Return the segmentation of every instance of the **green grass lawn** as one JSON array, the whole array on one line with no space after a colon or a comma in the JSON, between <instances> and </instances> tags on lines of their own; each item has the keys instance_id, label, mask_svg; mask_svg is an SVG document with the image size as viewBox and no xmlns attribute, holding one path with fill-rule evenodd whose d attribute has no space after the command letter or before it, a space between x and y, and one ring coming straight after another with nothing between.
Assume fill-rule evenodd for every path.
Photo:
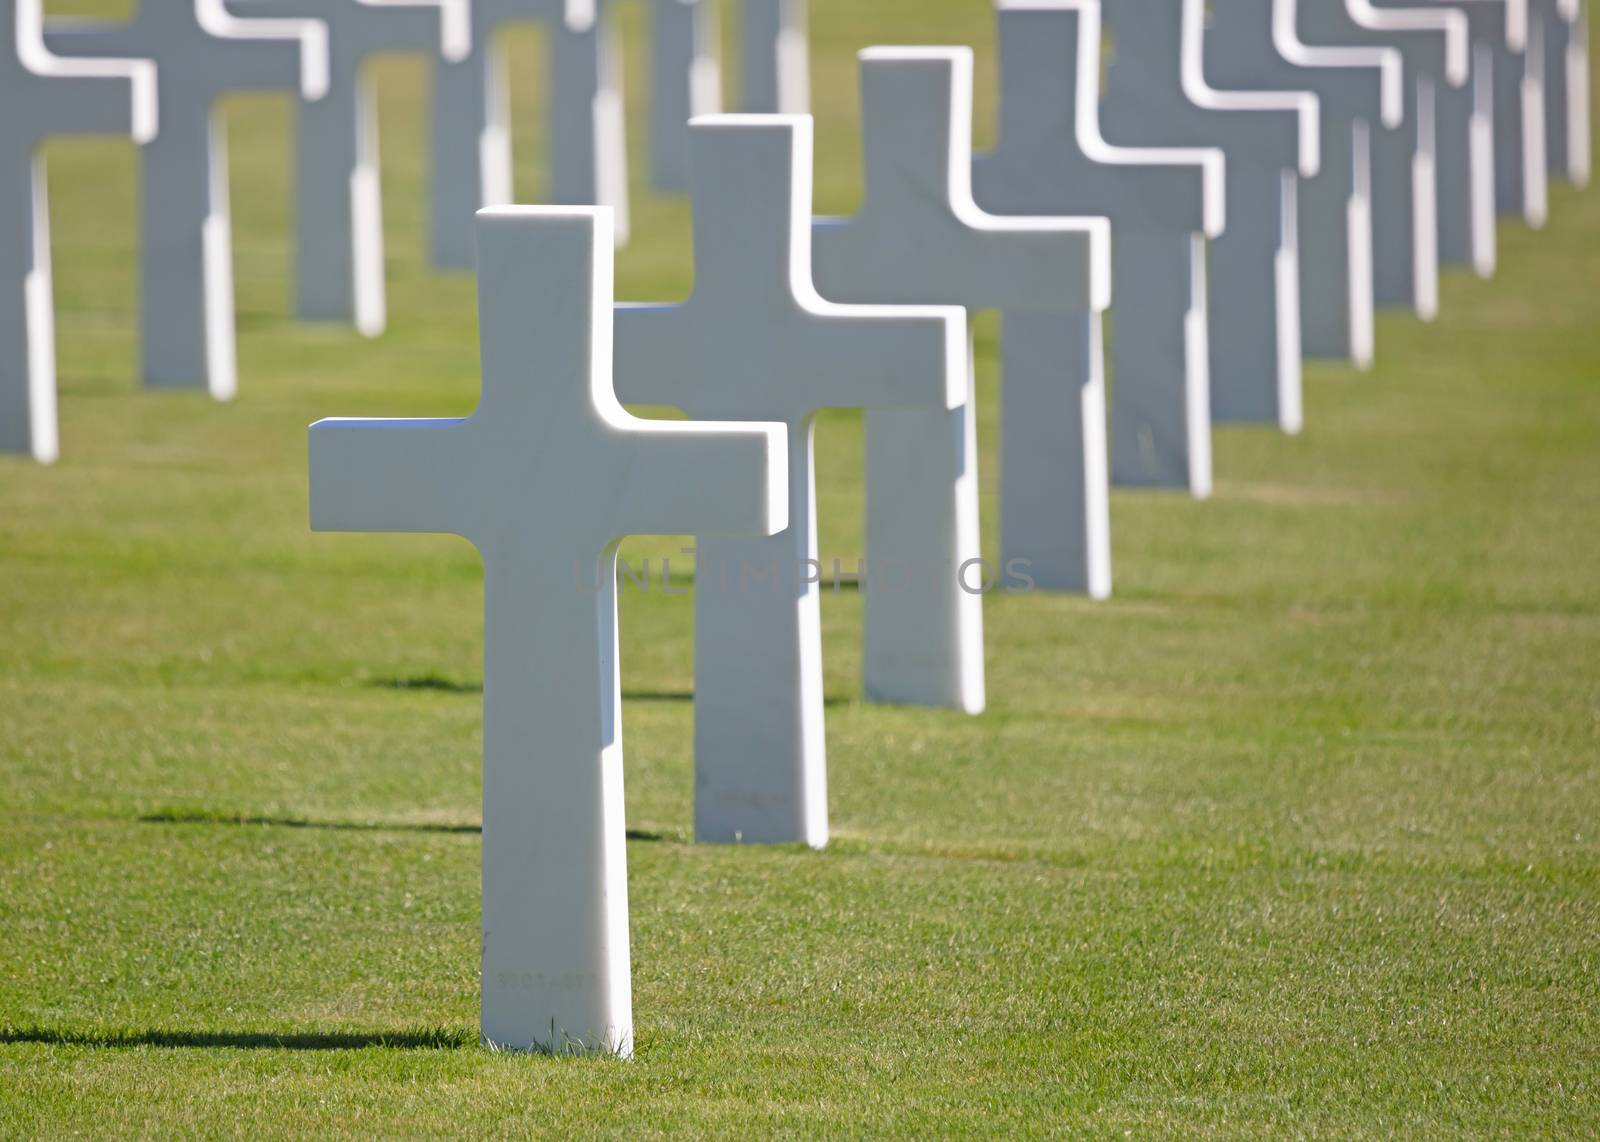
<instances>
[{"instance_id":1,"label":"green grass lawn","mask_svg":"<svg viewBox=\"0 0 1600 1142\"><path fill-rule=\"evenodd\" d=\"M1200 1136L1593 1136L1600 1128L1600 196L1558 189L1545 233L1505 226L1497 279L1448 278L1437 325L1384 316L1376 371L1308 370L1308 432L1221 431L1215 499L1115 494L1116 599L993 596L986 605L991 711L981 717L865 706L859 699L859 598L825 597L834 843L827 852L699 847L691 843L691 608L687 599L628 593L622 615L636 1061L494 1055L477 1046L481 582L477 556L459 540L309 535L304 428L322 415L465 414L478 387L472 282L428 276L422 263L423 67L400 61L382 66L393 331L377 342L288 320L288 103L260 97L231 103L242 393L234 405L136 390L132 148L108 141L52 145L64 461L0 466L0 1134L710 1132L739 1135L993 1132ZM992 109L991 13L983 0L815 0L820 211L847 211L859 195L853 50L875 42L971 42L980 49L980 140ZM689 288L687 209L639 193L635 244L620 257L619 298L680 298ZM860 421L829 415L818 439L825 555L860 554ZM537 43L517 40L520 186L538 195ZM994 536L994 325L980 327L988 538ZM676 547L660 539L627 545L634 560ZM52 0L52 13L129 6Z\"/></svg>"}]
</instances>

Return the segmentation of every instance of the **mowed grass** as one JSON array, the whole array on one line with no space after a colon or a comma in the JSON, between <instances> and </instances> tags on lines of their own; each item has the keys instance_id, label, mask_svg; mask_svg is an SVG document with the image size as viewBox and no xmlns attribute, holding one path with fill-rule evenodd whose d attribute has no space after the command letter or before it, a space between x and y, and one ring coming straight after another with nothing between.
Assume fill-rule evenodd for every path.
<instances>
[{"instance_id":1,"label":"mowed grass","mask_svg":"<svg viewBox=\"0 0 1600 1142\"><path fill-rule=\"evenodd\" d=\"M1231 429L1217 435L1219 493L1208 503L1152 494L1115 494L1116 599L993 595L987 604L990 711L982 717L866 706L859 698L859 597L826 595L831 803L837 841L826 853L692 845L691 604L630 591L622 603L631 924L638 1048L634 1062L493 1054L477 1046L481 593L479 560L461 541L308 534L304 427L321 415L465 414L477 391L473 283L424 272L422 66L397 61L381 67L393 330L378 342L289 321L289 104L256 96L230 103L243 392L233 406L136 390L133 151L109 141L51 145L65 459L53 469L0 459L0 1134L1036 1133L1199 1136L1590 1136L1600 1128L1600 199L1558 188L1546 232L1503 226L1501 274L1490 284L1451 274L1437 325L1384 316L1374 373L1311 367L1304 437ZM820 211L843 212L859 197L853 50L875 42L970 42L980 49L980 140L992 115L991 13L982 0L815 0ZM691 286L686 208L640 189L634 244L620 256L620 298L681 298ZM860 552L860 422L828 415L818 437L824 554L852 564ZM520 186L536 198L540 144L537 39L516 40ZM994 324L980 322L988 537L996 520ZM631 541L633 562L674 552L674 539ZM118 5L79 0L51 11L95 13Z\"/></svg>"}]
</instances>

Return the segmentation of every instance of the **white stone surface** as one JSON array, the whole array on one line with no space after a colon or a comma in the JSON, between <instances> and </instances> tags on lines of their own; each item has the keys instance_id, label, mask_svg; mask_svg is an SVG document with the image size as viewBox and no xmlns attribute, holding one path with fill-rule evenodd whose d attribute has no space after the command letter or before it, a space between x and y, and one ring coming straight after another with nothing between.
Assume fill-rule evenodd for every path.
<instances>
[{"instance_id":1,"label":"white stone surface","mask_svg":"<svg viewBox=\"0 0 1600 1142\"><path fill-rule=\"evenodd\" d=\"M0 196L0 376L0 452L22 453L47 464L59 455L54 340L54 319L46 170L39 147L51 137L63 135L122 135L142 144L154 137L159 123L155 65L143 60L60 59L46 49L42 32L42 0L10 0L8 27L0 27L0 35L10 42L0 47Z\"/></svg>"},{"instance_id":2,"label":"white stone surface","mask_svg":"<svg viewBox=\"0 0 1600 1142\"><path fill-rule=\"evenodd\" d=\"M1200 498L1212 489L1206 239L1221 235L1225 220L1225 161L1221 149L1123 147L1106 141L1099 122L1102 45L1100 0L1000 0L998 11L1001 90L999 140L994 152L978 157L972 181L978 205L997 213L1107 216L1110 220L1118 335L1112 339L1111 476L1113 484L1183 489ZM1021 333L1013 330L1007 343L1014 346Z\"/></svg>"},{"instance_id":3,"label":"white stone surface","mask_svg":"<svg viewBox=\"0 0 1600 1142\"><path fill-rule=\"evenodd\" d=\"M1209 83L1202 63L1207 0L1183 0L1175 12L1172 0L1106 0L1105 16L1115 42L1100 114L1106 135L1120 143L1152 146L1215 145L1225 153L1228 229L1210 245L1211 405L1213 421L1273 424L1290 433L1302 427L1298 229L1297 212L1300 179L1316 174L1320 158L1320 110L1318 98L1309 92L1221 90Z\"/></svg>"},{"instance_id":4,"label":"white stone surface","mask_svg":"<svg viewBox=\"0 0 1600 1142\"><path fill-rule=\"evenodd\" d=\"M1318 47L1388 46L1402 53L1404 72L1405 130L1377 132L1373 139L1374 226L1374 294L1378 307L1410 306L1426 321L1437 316L1441 232L1448 228L1458 261L1469 261L1474 198L1492 194L1492 187L1473 185L1471 56L1470 27L1463 13L1436 5L1409 9L1380 9L1367 0L1343 0L1339 3L1299 4L1298 31L1303 40ZM1412 213L1382 208L1385 203L1410 197Z\"/></svg>"},{"instance_id":5,"label":"white stone surface","mask_svg":"<svg viewBox=\"0 0 1600 1142\"><path fill-rule=\"evenodd\" d=\"M878 582L866 592L863 670L869 699L978 711L985 705L981 649L982 598L973 588L1013 567L1041 587L1105 597L1111 590L1107 459L1100 321L1111 297L1110 226L1104 218L996 216L978 208L971 189L972 52L966 48L875 48L860 52L865 198L855 217L819 221L814 234L816 284L826 298L851 302L952 304L1003 311L1012 317L1003 346L1001 562L987 574L942 566L952 547L978 558L978 463L973 405L947 413L871 412L867 418L867 561ZM1010 337L1050 339L1054 352L1045 357L1011 353Z\"/></svg>"},{"instance_id":6,"label":"white stone surface","mask_svg":"<svg viewBox=\"0 0 1600 1142\"><path fill-rule=\"evenodd\" d=\"M695 599L695 833L703 841L825 845L828 834L818 551L812 446L813 419L821 408L901 409L947 421L968 396L966 315L957 307L837 305L823 300L812 285L811 236L813 145L811 120L802 116L714 116L693 122L695 283L692 298L680 305L624 306L617 311L617 392L625 402L675 406L696 420L783 421L789 436L789 529L773 538L698 539ZM902 506L913 513L921 500L954 497L952 477ZM957 555L949 527L939 527L944 562ZM940 615L923 620L942 630ZM939 666L950 651L937 647Z\"/></svg>"},{"instance_id":7,"label":"white stone surface","mask_svg":"<svg viewBox=\"0 0 1600 1142\"><path fill-rule=\"evenodd\" d=\"M632 1028L615 573L618 540L640 533L771 534L786 527L786 441L782 426L640 421L625 412L612 390L612 233L608 209L510 207L487 211L479 219L479 285L483 386L479 408L465 420L325 420L310 429L311 523L317 531L418 532L462 535L482 553L485 576L482 1030L485 1040L514 1049L590 1046L631 1053Z\"/></svg>"},{"instance_id":8,"label":"white stone surface","mask_svg":"<svg viewBox=\"0 0 1600 1142\"><path fill-rule=\"evenodd\" d=\"M1369 368L1374 355L1373 137L1378 132L1399 130L1404 122L1403 58L1394 48L1313 48L1299 38L1297 27L1298 0L1233 0L1215 7L1205 38L1205 70L1218 83L1259 88L1314 91L1323 108L1321 165L1318 174L1304 183L1300 195L1302 351L1309 357L1347 359L1360 368ZM1401 186L1402 199L1382 202L1378 208L1413 217L1410 186Z\"/></svg>"},{"instance_id":9,"label":"white stone surface","mask_svg":"<svg viewBox=\"0 0 1600 1142\"><path fill-rule=\"evenodd\" d=\"M804 114L810 110L809 52L807 24L807 0L742 0L741 47L741 110L750 113Z\"/></svg>"},{"instance_id":10,"label":"white stone surface","mask_svg":"<svg viewBox=\"0 0 1600 1142\"><path fill-rule=\"evenodd\" d=\"M289 90L310 101L322 98L328 90L329 62L326 25L316 20L240 18L229 11L222 0L145 0L131 22L112 24L51 24L45 29L48 48L60 54L81 57L127 56L155 61L162 122L158 136L142 150L140 248L141 357L144 384L154 387L206 389L217 399L228 399L237 391L231 235L225 134L215 106L224 93Z\"/></svg>"},{"instance_id":11,"label":"white stone surface","mask_svg":"<svg viewBox=\"0 0 1600 1142\"><path fill-rule=\"evenodd\" d=\"M302 320L350 323L366 336L379 336L387 325L378 112L369 65L374 56L388 54L419 54L448 62L464 61L471 47L470 0L233 0L237 12L322 19L329 30L330 88L323 98L298 104L296 142L296 312Z\"/></svg>"},{"instance_id":12,"label":"white stone surface","mask_svg":"<svg viewBox=\"0 0 1600 1142\"><path fill-rule=\"evenodd\" d=\"M613 208L616 241L625 244L628 230L627 160L620 51L614 18L597 0L472 0L472 49L464 60L439 66L433 96L431 261L439 269L468 269L473 265L472 218L480 207L510 204L513 194L508 62L498 33L516 24L537 24L545 30L543 69L547 86L548 124L543 196L549 203L561 205L599 204Z\"/></svg>"}]
</instances>

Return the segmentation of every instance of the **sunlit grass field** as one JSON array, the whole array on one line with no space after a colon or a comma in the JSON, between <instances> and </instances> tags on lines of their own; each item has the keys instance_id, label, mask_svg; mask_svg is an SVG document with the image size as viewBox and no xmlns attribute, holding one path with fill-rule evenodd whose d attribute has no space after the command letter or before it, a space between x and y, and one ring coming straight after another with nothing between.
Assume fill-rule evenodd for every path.
<instances>
[{"instance_id":1,"label":"sunlit grass field","mask_svg":"<svg viewBox=\"0 0 1600 1142\"><path fill-rule=\"evenodd\" d=\"M1036 594L987 600L990 711L982 716L870 707L859 700L859 597L825 596L831 804L837 842L826 852L714 848L691 844L691 602L629 591L622 612L636 1061L492 1055L477 1040L481 571L460 540L310 535L306 527L306 425L324 415L464 415L478 389L473 282L424 267L424 66L381 64L392 329L381 341L289 320L291 108L284 98L230 102L242 394L232 406L136 388L134 152L126 143L51 144L64 460L54 468L0 461L0 1134L960 1133L1206 1136L1591 1136L1600 1130L1600 224L1600 195L1557 188L1545 232L1505 225L1496 280L1450 275L1438 324L1385 315L1374 373L1311 367L1305 435L1220 431L1217 496L1114 495L1116 599L1104 604ZM813 0L819 212L848 212L860 196L854 51L878 42L972 43L979 51L979 143L992 115L992 15L984 0ZM691 285L687 206L646 194L642 67L632 71L636 240L619 258L619 299L680 299ZM823 553L853 562L860 553L862 438L856 417L827 415L818 434ZM519 191L537 202L541 145L538 39L515 38ZM995 324L979 322L987 537L995 536ZM53 15L127 11L127 0L50 0ZM660 538L627 545L634 561L676 548ZM630 56L639 63L644 21L629 13Z\"/></svg>"}]
</instances>

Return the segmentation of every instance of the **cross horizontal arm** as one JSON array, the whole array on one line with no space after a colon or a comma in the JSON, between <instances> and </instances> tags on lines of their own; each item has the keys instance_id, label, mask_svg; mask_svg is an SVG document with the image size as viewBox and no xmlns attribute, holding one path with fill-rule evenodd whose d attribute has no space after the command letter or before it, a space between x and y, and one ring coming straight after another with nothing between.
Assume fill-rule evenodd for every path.
<instances>
[{"instance_id":1,"label":"cross horizontal arm","mask_svg":"<svg viewBox=\"0 0 1600 1142\"><path fill-rule=\"evenodd\" d=\"M814 227L814 281L824 296L871 304L911 299L935 303L957 302L981 308L1012 308L1033 312L1104 311L1111 301L1110 224L1103 218L1048 218L990 215L974 204L938 219L892 208L887 203L848 220L822 219Z\"/></svg>"},{"instance_id":2,"label":"cross horizontal arm","mask_svg":"<svg viewBox=\"0 0 1600 1142\"><path fill-rule=\"evenodd\" d=\"M571 32L587 31L594 25L598 16L599 0L471 0L475 45L486 46L488 37L497 29L508 24L537 22L552 23L559 21Z\"/></svg>"},{"instance_id":3,"label":"cross horizontal arm","mask_svg":"<svg viewBox=\"0 0 1600 1142\"><path fill-rule=\"evenodd\" d=\"M235 12L257 17L289 17L324 20L328 25L331 50L336 57L359 60L370 55L387 52L435 52L449 62L460 62L470 53L472 40L470 0L275 0L231 0Z\"/></svg>"},{"instance_id":4,"label":"cross horizontal arm","mask_svg":"<svg viewBox=\"0 0 1600 1142\"><path fill-rule=\"evenodd\" d=\"M805 323L795 326L776 348L774 366L804 373L792 382L807 387L813 409L870 407L877 409L956 409L966 402L968 341L966 313L958 308L934 305L843 305L816 298L809 303Z\"/></svg>"},{"instance_id":5,"label":"cross horizontal arm","mask_svg":"<svg viewBox=\"0 0 1600 1142\"><path fill-rule=\"evenodd\" d=\"M327 93L330 81L329 31L323 21L311 19L246 18L212 10L203 23L216 42L206 54L213 73L232 90L297 90L304 100L315 101ZM195 0L204 7L208 0Z\"/></svg>"},{"instance_id":6,"label":"cross horizontal arm","mask_svg":"<svg viewBox=\"0 0 1600 1142\"><path fill-rule=\"evenodd\" d=\"M1215 137L1219 143L1235 142L1283 153L1302 178L1314 178L1320 170L1322 101L1315 93L1304 91L1253 91L1216 89L1202 82L1188 88L1189 98L1199 110L1226 113L1224 118L1212 120L1207 129L1219 132Z\"/></svg>"},{"instance_id":7,"label":"cross horizontal arm","mask_svg":"<svg viewBox=\"0 0 1600 1142\"><path fill-rule=\"evenodd\" d=\"M130 24L109 22L52 22L48 26L48 51L59 57L85 58L90 57L114 57L136 54L142 47Z\"/></svg>"},{"instance_id":8,"label":"cross horizontal arm","mask_svg":"<svg viewBox=\"0 0 1600 1142\"><path fill-rule=\"evenodd\" d=\"M46 49L40 24L35 21L25 24L18 16L17 51L19 62L39 83L51 86L51 97L27 101L38 117L29 125L37 138L58 134L130 134L136 143L145 143L154 138L158 127L157 69L151 61L132 59L63 58Z\"/></svg>"},{"instance_id":9,"label":"cross horizontal arm","mask_svg":"<svg viewBox=\"0 0 1600 1142\"><path fill-rule=\"evenodd\" d=\"M327 419L312 425L309 433L311 525L313 531L453 534L472 539L479 537L470 513L491 494L472 478L478 456L469 420Z\"/></svg>"},{"instance_id":10,"label":"cross horizontal arm","mask_svg":"<svg viewBox=\"0 0 1600 1142\"><path fill-rule=\"evenodd\" d=\"M606 501L619 507L615 536L658 534L727 535L774 535L788 528L787 433L782 425L741 422L721 423L647 421L627 416L616 427L627 435L618 441L620 462L607 466L598 477L615 488Z\"/></svg>"},{"instance_id":11,"label":"cross horizontal arm","mask_svg":"<svg viewBox=\"0 0 1600 1142\"><path fill-rule=\"evenodd\" d=\"M966 321L964 311L947 307L834 305L809 292L805 301L797 299L794 320L761 324L758 344L740 339L737 315L722 330L706 329L706 316L696 312L697 302L682 306L618 306L616 316L616 370L618 398L626 403L671 405L693 418L717 420L735 417L800 422L824 408L955 408L965 399Z\"/></svg>"},{"instance_id":12,"label":"cross horizontal arm","mask_svg":"<svg viewBox=\"0 0 1600 1142\"><path fill-rule=\"evenodd\" d=\"M1464 87L1470 79L1471 59L1471 26L1465 12L1448 8L1384 9L1377 7L1369 0L1346 0L1345 19L1373 38L1370 42L1390 42L1403 49L1408 57L1454 87ZM1315 39L1315 31L1327 17L1323 5L1309 4L1302 9L1302 30Z\"/></svg>"},{"instance_id":13,"label":"cross horizontal arm","mask_svg":"<svg viewBox=\"0 0 1600 1142\"><path fill-rule=\"evenodd\" d=\"M170 0L143 10L131 23L98 23L52 22L46 30L50 50L77 57L119 55L151 58L160 65L163 89L178 92L186 99L206 98L222 91L296 89L307 100L319 99L327 92L330 69L327 28L321 20L238 17L229 12L219 0ZM194 3L193 11L182 11L169 5Z\"/></svg>"},{"instance_id":14,"label":"cross horizontal arm","mask_svg":"<svg viewBox=\"0 0 1600 1142\"><path fill-rule=\"evenodd\" d=\"M1398 127L1404 118L1403 58L1395 49L1376 47L1313 47L1300 40L1297 28L1298 0L1236 0L1215 10L1214 23L1204 36L1206 66L1226 82L1316 92L1330 111L1342 116L1379 120L1386 126Z\"/></svg>"},{"instance_id":15,"label":"cross horizontal arm","mask_svg":"<svg viewBox=\"0 0 1600 1142\"><path fill-rule=\"evenodd\" d=\"M1311 73L1309 77L1293 76L1289 81L1304 84L1317 91L1333 110L1381 121L1385 127L1399 127L1404 120L1404 61L1400 52L1387 48L1339 47L1311 47L1297 38L1279 41L1286 62Z\"/></svg>"},{"instance_id":16,"label":"cross horizontal arm","mask_svg":"<svg viewBox=\"0 0 1600 1142\"><path fill-rule=\"evenodd\" d=\"M472 50L470 0L360 0L363 6L371 9L382 30L384 42L394 45L376 50L437 51L447 62L458 62L465 59Z\"/></svg>"},{"instance_id":17,"label":"cross horizontal arm","mask_svg":"<svg viewBox=\"0 0 1600 1142\"><path fill-rule=\"evenodd\" d=\"M618 304L614 313L614 359L615 389L618 399L625 404L668 405L693 416L702 415L694 398L703 378L695 375L692 363L695 357L695 335L683 306L670 304Z\"/></svg>"}]
</instances>

